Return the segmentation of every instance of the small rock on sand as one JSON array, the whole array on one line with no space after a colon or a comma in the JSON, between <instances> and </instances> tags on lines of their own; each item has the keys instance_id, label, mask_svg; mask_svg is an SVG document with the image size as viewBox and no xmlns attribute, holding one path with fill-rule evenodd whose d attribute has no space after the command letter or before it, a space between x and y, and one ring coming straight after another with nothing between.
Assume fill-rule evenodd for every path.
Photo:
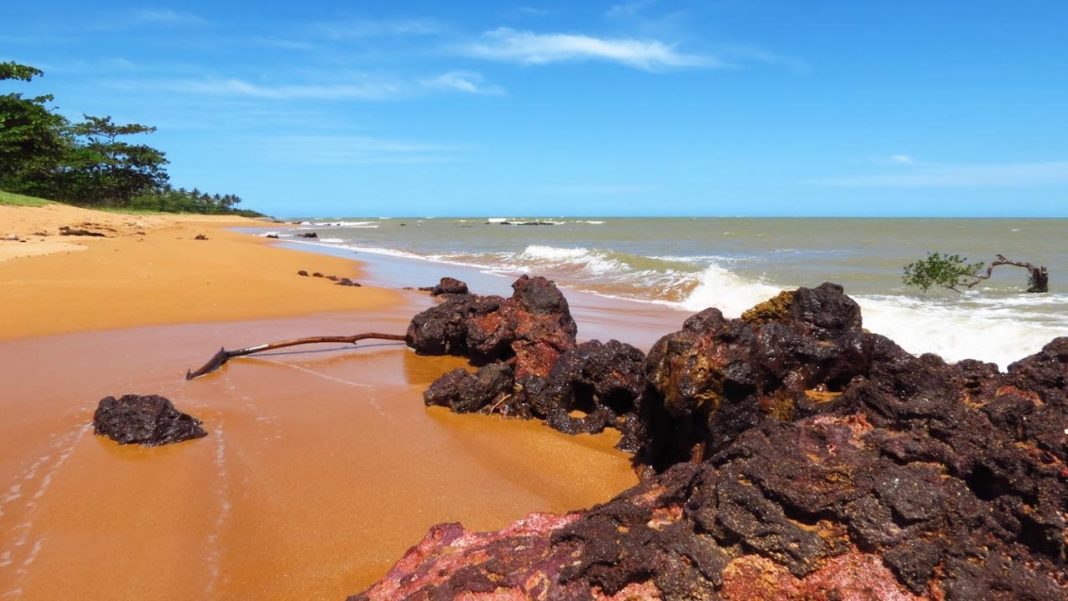
<instances>
[{"instance_id":1,"label":"small rock on sand","mask_svg":"<svg viewBox=\"0 0 1068 601\"><path fill-rule=\"evenodd\" d=\"M127 394L117 399L110 396L101 400L94 415L93 425L95 434L107 436L120 444L140 444L144 446L158 446L206 436L207 432L201 426L201 421L187 414L178 411L168 399L157 395L139 395Z\"/></svg>"}]
</instances>

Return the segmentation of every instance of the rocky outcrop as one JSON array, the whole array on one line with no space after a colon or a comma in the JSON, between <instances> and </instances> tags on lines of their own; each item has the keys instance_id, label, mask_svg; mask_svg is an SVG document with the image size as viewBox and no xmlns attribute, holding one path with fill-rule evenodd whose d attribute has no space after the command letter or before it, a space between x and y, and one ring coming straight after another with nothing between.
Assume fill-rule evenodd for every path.
<instances>
[{"instance_id":1,"label":"rocky outcrop","mask_svg":"<svg viewBox=\"0 0 1068 601\"><path fill-rule=\"evenodd\" d=\"M519 354L501 353L473 374L460 370L446 375L427 390L427 401L465 411L492 411L541 419L566 432L617 426L647 472L640 484L602 505L566 516L534 516L496 533L469 533L457 525L436 526L382 581L354 599L522 598L567 599L1064 599L1068 591L1068 338L1060 338L1002 373L993 365L970 360L951 365L934 355L912 356L887 338L864 331L859 307L834 284L783 293L731 320L712 308L689 318L681 330L663 337L646 356L619 342L576 344L557 353L550 369L520 379L513 369ZM435 331L462 332L453 348L470 350L471 339L462 324L500 319L504 303L520 304L515 295L508 301L472 300Z\"/></svg>"},{"instance_id":2,"label":"rocky outcrop","mask_svg":"<svg viewBox=\"0 0 1068 601\"><path fill-rule=\"evenodd\" d=\"M144 396L128 394L117 399L109 396L101 400L94 415L93 425L95 434L106 436L121 444L139 444L145 446L159 446L207 436L207 432L201 426L201 421L187 414L178 411L168 399L155 395Z\"/></svg>"},{"instance_id":3,"label":"rocky outcrop","mask_svg":"<svg viewBox=\"0 0 1068 601\"><path fill-rule=\"evenodd\" d=\"M437 285L430 287L422 287L418 289L421 291L430 292L431 296L435 296L457 294L468 294L469 290L466 283L457 279L450 277L442 277Z\"/></svg>"}]
</instances>

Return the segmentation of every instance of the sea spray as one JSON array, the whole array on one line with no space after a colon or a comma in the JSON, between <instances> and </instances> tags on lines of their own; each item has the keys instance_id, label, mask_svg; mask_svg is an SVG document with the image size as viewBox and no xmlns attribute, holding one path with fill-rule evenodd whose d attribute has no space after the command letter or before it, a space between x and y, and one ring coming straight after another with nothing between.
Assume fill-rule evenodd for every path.
<instances>
[{"instance_id":1,"label":"sea spray","mask_svg":"<svg viewBox=\"0 0 1068 601\"><path fill-rule=\"evenodd\" d=\"M319 247L375 255L447 265L451 274L462 275L463 268L510 277L523 273L545 275L574 290L697 311L714 305L730 317L782 290L829 281L839 282L864 308L865 328L890 336L912 353L936 352L952 362L970 356L1002 366L1034 352L1053 337L1068 334L1068 295L1056 292L1038 295L1022 293L1025 275L1008 272L968 293L919 295L901 286L901 268L925 249L943 248L979 259L1010 248L1012 252L1049 266L1054 279L1068 272L1068 258L1054 242L1068 233L1068 222L1055 220L945 220L723 219L553 219L555 227L506 227L500 222L543 221L530 218L471 218L466 219L402 220L331 219L328 226L306 223L305 229L321 228Z\"/></svg>"}]
</instances>

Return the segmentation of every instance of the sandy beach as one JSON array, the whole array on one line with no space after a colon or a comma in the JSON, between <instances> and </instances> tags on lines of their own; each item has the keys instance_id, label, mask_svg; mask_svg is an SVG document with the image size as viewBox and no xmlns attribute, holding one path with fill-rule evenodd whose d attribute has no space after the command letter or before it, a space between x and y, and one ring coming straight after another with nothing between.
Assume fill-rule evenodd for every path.
<instances>
[{"instance_id":1,"label":"sandy beach","mask_svg":"<svg viewBox=\"0 0 1068 601\"><path fill-rule=\"evenodd\" d=\"M122 215L52 205L42 208L0 207L0 234L14 233L28 242L3 242L0 252L0 368L5 419L0 434L0 599L49 599L77 593L92 599L340 599L371 584L433 524L457 520L475 529L496 529L532 511L562 512L602 502L636 482L627 457L613 448L613 435L569 437L536 423L426 409L420 395L428 383L463 360L419 357L397 342L280 352L234 362L221 372L189 383L182 378L221 345L232 347L297 336L368 331L403 332L411 315L433 302L421 294L369 287L349 288L295 274L301 269L360 279L359 265L350 260L271 247L270 241L225 229L260 222L229 218ZM162 448L123 447L92 434L91 417L101 397L128 393L161 394L205 422L209 437ZM107 234L107 238L57 237L59 226L83 227Z\"/></svg>"}]
</instances>

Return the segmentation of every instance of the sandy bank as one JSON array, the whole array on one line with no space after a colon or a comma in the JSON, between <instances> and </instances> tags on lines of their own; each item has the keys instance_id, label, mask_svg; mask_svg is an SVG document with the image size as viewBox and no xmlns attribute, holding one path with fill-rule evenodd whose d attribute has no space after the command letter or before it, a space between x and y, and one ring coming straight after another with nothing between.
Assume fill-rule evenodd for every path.
<instances>
[{"instance_id":1,"label":"sandy bank","mask_svg":"<svg viewBox=\"0 0 1068 601\"><path fill-rule=\"evenodd\" d=\"M413 313L431 302L427 297L382 289L340 287L322 279L297 276L299 268L359 279L359 264L350 260L271 247L270 241L227 231L225 227L259 223L230 218L113 215L54 205L37 209L0 207L0 235L11 232L32 241L3 243L0 267L0 369L2 373L0 453L0 598L56 599L75 591L92 599L339 599L370 584L433 524L458 520L473 528L496 529L532 511L562 512L598 503L636 482L627 457L613 448L614 435L569 437L533 422L454 414L423 406L422 389L445 371L463 365L461 359L417 356L398 343L301 349L236 360L220 372L187 383L182 374L206 360L219 345L238 346L317 333L403 332ZM121 446L93 435L89 424L100 397L127 393L162 394L204 421L209 437L155 450ZM105 238L56 237L62 225L105 232Z\"/></svg>"},{"instance_id":2,"label":"sandy bank","mask_svg":"<svg viewBox=\"0 0 1068 601\"><path fill-rule=\"evenodd\" d=\"M14 234L27 242L0 241L0 309L6 317L0 324L0 339L55 333L171 323L219 321L374 308L397 302L396 294L381 289L337 287L324 280L298 277L295 272L302 269L359 279L358 264L346 259L295 252L270 246L270 240L229 232L226 227L260 225L258 221L232 217L172 215L120 215L57 205L36 208L0 206L0 236ZM58 229L63 226L99 231L107 237L58 236ZM199 233L209 240L195 240Z\"/></svg>"},{"instance_id":3,"label":"sandy bank","mask_svg":"<svg viewBox=\"0 0 1068 601\"><path fill-rule=\"evenodd\" d=\"M422 405L422 389L443 372L463 364L458 358L420 357L396 343L328 347L236 360L220 372L187 383L183 370L203 360L221 343L245 344L321 331L403 330L410 316L408 307L264 321L162 326L0 341L0 364L5 370L0 441L0 597L25 600L61 598L73 591L91 599L341 599L381 578L390 564L437 522L460 521L476 529L497 529L531 511L560 512L600 503L636 481L626 456L612 448L613 435L569 437L534 422L457 414ZM88 425L99 398L130 392L162 394L204 421L208 437L156 449L120 446L94 435Z\"/></svg>"}]
</instances>

